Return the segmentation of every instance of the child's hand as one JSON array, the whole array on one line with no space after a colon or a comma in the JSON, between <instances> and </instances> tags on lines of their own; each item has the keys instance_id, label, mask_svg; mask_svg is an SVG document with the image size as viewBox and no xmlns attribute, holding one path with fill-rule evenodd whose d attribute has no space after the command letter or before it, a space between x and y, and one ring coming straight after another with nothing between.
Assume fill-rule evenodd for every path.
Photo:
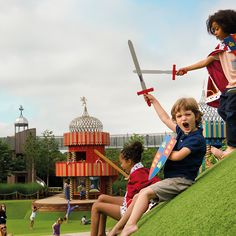
<instances>
[{"instance_id":1,"label":"child's hand","mask_svg":"<svg viewBox=\"0 0 236 236\"><path fill-rule=\"evenodd\" d=\"M176 75L177 75L181 76L187 73L187 69L185 68L180 68L180 69L176 71Z\"/></svg>"},{"instance_id":2,"label":"child's hand","mask_svg":"<svg viewBox=\"0 0 236 236\"><path fill-rule=\"evenodd\" d=\"M149 103L153 103L157 100L156 99L153 95L149 94L144 94L144 98L146 102L149 101L151 102Z\"/></svg>"}]
</instances>

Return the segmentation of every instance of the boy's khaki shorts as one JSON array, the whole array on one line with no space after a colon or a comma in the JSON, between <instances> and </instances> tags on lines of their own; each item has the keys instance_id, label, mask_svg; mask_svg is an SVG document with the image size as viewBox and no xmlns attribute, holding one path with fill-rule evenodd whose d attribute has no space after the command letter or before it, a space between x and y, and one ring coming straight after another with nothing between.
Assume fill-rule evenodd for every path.
<instances>
[{"instance_id":1,"label":"boy's khaki shorts","mask_svg":"<svg viewBox=\"0 0 236 236\"><path fill-rule=\"evenodd\" d=\"M169 200L173 198L186 189L194 183L194 181L186 179L187 178L181 177L177 177L175 178L168 178L158 182L154 184L149 186L154 192L157 196L157 199L152 199L156 202L161 202Z\"/></svg>"}]
</instances>

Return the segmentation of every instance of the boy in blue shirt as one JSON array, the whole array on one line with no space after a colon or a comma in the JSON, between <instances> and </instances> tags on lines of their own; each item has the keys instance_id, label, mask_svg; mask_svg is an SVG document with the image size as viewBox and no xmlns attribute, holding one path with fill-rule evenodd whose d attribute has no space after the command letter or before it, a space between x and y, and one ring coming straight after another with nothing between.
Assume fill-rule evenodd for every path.
<instances>
[{"instance_id":1,"label":"boy in blue shirt","mask_svg":"<svg viewBox=\"0 0 236 236\"><path fill-rule=\"evenodd\" d=\"M170 117L162 107L155 97L150 94L145 94L145 99L150 101L159 117L164 124L174 132L177 134L177 142L164 167L164 179L141 190L136 198L130 206L126 213L109 234L109 236L115 235L125 226L121 234L123 236L131 235L133 233L138 230L137 223L148 208L150 200L153 199L157 202L167 201L173 198L193 184L195 179L196 178L204 156L206 152L206 143L202 133L202 128L198 127L200 126L202 114L195 99L193 98L182 98L177 101L172 108L171 113L172 117Z\"/></svg>"}]
</instances>

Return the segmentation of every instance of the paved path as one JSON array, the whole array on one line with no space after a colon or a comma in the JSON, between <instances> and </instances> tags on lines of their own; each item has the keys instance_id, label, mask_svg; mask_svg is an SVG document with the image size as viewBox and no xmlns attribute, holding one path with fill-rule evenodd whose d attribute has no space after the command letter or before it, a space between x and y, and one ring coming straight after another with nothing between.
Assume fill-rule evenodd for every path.
<instances>
[{"instance_id":1,"label":"paved path","mask_svg":"<svg viewBox=\"0 0 236 236\"><path fill-rule=\"evenodd\" d=\"M89 236L90 234L90 232L82 232L80 233L72 233L62 234L62 236Z\"/></svg>"}]
</instances>

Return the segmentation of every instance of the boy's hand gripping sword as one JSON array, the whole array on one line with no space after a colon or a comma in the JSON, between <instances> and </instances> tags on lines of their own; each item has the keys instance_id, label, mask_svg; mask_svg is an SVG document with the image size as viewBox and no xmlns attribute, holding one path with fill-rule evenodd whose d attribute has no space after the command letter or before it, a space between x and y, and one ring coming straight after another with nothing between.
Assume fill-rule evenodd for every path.
<instances>
[{"instance_id":1,"label":"boy's hand gripping sword","mask_svg":"<svg viewBox=\"0 0 236 236\"><path fill-rule=\"evenodd\" d=\"M132 43L131 40L128 40L128 44L131 54L136 70L139 77L142 89L142 91L137 92L138 95L147 94L152 91L154 91L154 89L152 88L147 89L145 83L143 79L142 73L138 62L134 48ZM147 100L148 107L149 106L151 106L151 104L149 100Z\"/></svg>"}]
</instances>

